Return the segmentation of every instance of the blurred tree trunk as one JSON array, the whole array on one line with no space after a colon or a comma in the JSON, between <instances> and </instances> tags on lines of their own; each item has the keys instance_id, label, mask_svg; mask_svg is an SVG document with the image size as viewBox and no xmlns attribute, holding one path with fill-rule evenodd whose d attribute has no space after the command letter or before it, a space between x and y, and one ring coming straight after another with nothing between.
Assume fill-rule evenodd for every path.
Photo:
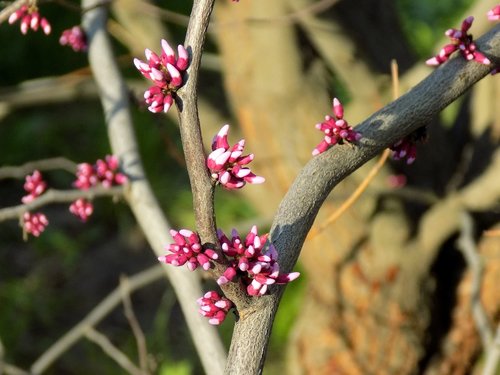
<instances>
[{"instance_id":1,"label":"blurred tree trunk","mask_svg":"<svg viewBox=\"0 0 500 375\"><path fill-rule=\"evenodd\" d=\"M456 124L448 129L437 121L429 126L430 140L419 152L417 162L411 167L387 165L358 202L323 232L312 231L300 258L308 276L308 290L290 348L288 374L411 374L435 368L460 352L441 351L451 328L464 332L452 322L453 309L463 309L466 299L457 298L456 291L466 267L455 246L454 239L459 230L458 218L463 210L488 211L499 197L499 189L490 189L483 197L475 194L493 182L493 171L499 167L497 143L485 129L491 129L493 114L482 121L484 128L476 137L470 135L469 100L464 100ZM352 100L345 111L346 118L353 126L391 97L387 93L388 77L376 72L389 71L389 60L397 56L405 70L415 62L401 31L393 3L383 0L341 1L320 14L304 11L316 2L309 0L252 0L234 5L222 1L216 8L216 32L222 60L226 90L236 117L248 142L250 152L258 154L253 170L267 178L265 195L258 188L244 191L262 215L271 215L299 169L311 157L310 153L322 136L313 126L331 112L331 98L342 90L332 85L332 77L341 82ZM370 166L365 166L337 187L317 218L320 225L347 197L365 176ZM474 167L465 156L487 149L487 161L482 172L467 176ZM405 173L408 183L403 189L390 188L385 181L394 172ZM470 364L479 349L476 339L465 361ZM495 95L488 97L493 109L500 92L490 88ZM483 224L483 229L495 221L496 217Z\"/></svg>"}]
</instances>

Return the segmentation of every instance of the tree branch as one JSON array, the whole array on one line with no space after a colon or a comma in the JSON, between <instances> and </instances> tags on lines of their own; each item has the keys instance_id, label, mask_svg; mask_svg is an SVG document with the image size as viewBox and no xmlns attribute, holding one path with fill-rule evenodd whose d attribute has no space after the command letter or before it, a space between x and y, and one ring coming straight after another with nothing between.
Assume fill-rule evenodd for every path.
<instances>
[{"instance_id":1,"label":"tree branch","mask_svg":"<svg viewBox=\"0 0 500 375\"><path fill-rule=\"evenodd\" d=\"M170 227L159 205L145 176L134 133L128 99L128 92L112 53L112 46L106 31L107 14L105 9L101 7L84 13L83 22L89 42L89 62L101 95L101 99L104 110L109 137L113 153L119 157L124 171L130 179L130 187L126 195L127 200L150 245L158 256L165 254L164 246L172 241L168 233ZM206 373L216 375L221 374L225 359L225 351L215 328L207 324L204 318L199 315L195 307L195 302L203 293L198 275L184 268L164 267L179 300L196 348ZM91 8L97 0L83 0L83 8Z\"/></svg>"},{"instance_id":2,"label":"tree branch","mask_svg":"<svg viewBox=\"0 0 500 375\"><path fill-rule=\"evenodd\" d=\"M77 163L63 157L52 158L44 159L33 161L28 162L20 166L4 166L0 168L0 179L13 178L20 179L24 179L27 174L31 173L35 170L41 170L39 171L62 169L74 174L76 173Z\"/></svg>"},{"instance_id":3,"label":"tree branch","mask_svg":"<svg viewBox=\"0 0 500 375\"><path fill-rule=\"evenodd\" d=\"M99 186L84 190L75 189L71 190L64 190L50 189L30 203L17 205L17 206L0 209L0 222L9 219L16 219L26 212L35 210L52 203L67 203L72 202L80 198L93 199L96 197L107 196L123 196L124 192L124 186L117 186L109 188Z\"/></svg>"},{"instance_id":4,"label":"tree branch","mask_svg":"<svg viewBox=\"0 0 500 375\"><path fill-rule=\"evenodd\" d=\"M281 272L289 272L296 263L305 239L320 208L327 196L338 183L384 149L420 127L430 122L442 109L455 100L476 82L488 74L491 68L474 62L466 62L461 56L451 60L436 70L406 94L369 117L356 128L363 136L356 146L337 146L309 161L302 170L283 199L274 218L270 238L279 253ZM226 369L226 374L256 374L261 373L269 337L261 332L269 333L284 287L274 289L274 294L259 299L252 304L247 311L240 311L241 319L236 323ZM498 25L477 41L478 47L484 53L496 64L500 64L500 25ZM244 341L253 345L243 345Z\"/></svg>"}]
</instances>

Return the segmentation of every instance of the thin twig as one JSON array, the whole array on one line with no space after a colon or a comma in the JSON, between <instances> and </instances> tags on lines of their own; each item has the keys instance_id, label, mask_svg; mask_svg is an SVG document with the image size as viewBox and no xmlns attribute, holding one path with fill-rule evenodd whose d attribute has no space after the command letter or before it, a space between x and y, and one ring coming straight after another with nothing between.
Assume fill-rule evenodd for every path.
<instances>
[{"instance_id":1,"label":"thin twig","mask_svg":"<svg viewBox=\"0 0 500 375\"><path fill-rule=\"evenodd\" d=\"M111 342L107 337L97 331L93 328L89 326L85 331L85 337L96 344L101 347L102 350L126 371L130 374L135 375L143 375L143 372L121 351L115 346Z\"/></svg>"},{"instance_id":2,"label":"thin twig","mask_svg":"<svg viewBox=\"0 0 500 375\"><path fill-rule=\"evenodd\" d=\"M147 363L147 356L148 356L145 336L142 330L134 312L130 295L130 289L128 277L123 274L120 278L120 287L122 300L124 308L124 314L128 321L133 333L137 343L137 347L138 351L140 368L144 374L149 374Z\"/></svg>"},{"instance_id":3,"label":"thin twig","mask_svg":"<svg viewBox=\"0 0 500 375\"><path fill-rule=\"evenodd\" d=\"M468 267L472 275L471 298L471 306L473 318L481 340L484 349L489 348L493 340L493 333L484 307L481 301L481 289L483 278L484 267L474 241L474 227L472 217L467 213L463 213L462 218L462 226L460 236L457 242L458 247L462 253L466 261Z\"/></svg>"},{"instance_id":4,"label":"thin twig","mask_svg":"<svg viewBox=\"0 0 500 375\"><path fill-rule=\"evenodd\" d=\"M487 350L486 357L486 362L483 370L482 375L493 375L498 374L497 370L498 368L498 364L500 360L500 323L497 327L496 335L493 341Z\"/></svg>"},{"instance_id":5,"label":"thin twig","mask_svg":"<svg viewBox=\"0 0 500 375\"><path fill-rule=\"evenodd\" d=\"M77 163L63 157L54 157L56 158L40 159L42 160L31 161L19 166L6 166L0 167L0 179L12 178L19 179L23 179L27 174L31 173L35 170L43 171L52 170L56 170L60 169L65 170L73 174L77 171Z\"/></svg>"},{"instance_id":6,"label":"thin twig","mask_svg":"<svg viewBox=\"0 0 500 375\"><path fill-rule=\"evenodd\" d=\"M96 306L92 310L89 314L51 346L35 361L31 367L31 373L37 375L43 372L55 361L75 344L84 334L86 329L97 324L119 305L121 301L121 289L118 287L114 290ZM140 289L151 283L163 278L165 274L162 266L156 265L129 278L129 284L130 292Z\"/></svg>"},{"instance_id":7,"label":"thin twig","mask_svg":"<svg viewBox=\"0 0 500 375\"><path fill-rule=\"evenodd\" d=\"M9 16L22 6L28 2L28 0L16 0L11 4L6 7L0 11L0 24L2 23L9 18Z\"/></svg>"},{"instance_id":8,"label":"thin twig","mask_svg":"<svg viewBox=\"0 0 500 375\"><path fill-rule=\"evenodd\" d=\"M52 203L67 203L72 202L80 198L84 198L92 200L96 197L108 196L119 197L124 195L124 186L117 186L109 188L105 188L101 186L98 186L85 190L74 189L70 190L64 190L50 189L30 203L0 209L0 222L11 219L17 219L26 212L35 210Z\"/></svg>"}]
</instances>

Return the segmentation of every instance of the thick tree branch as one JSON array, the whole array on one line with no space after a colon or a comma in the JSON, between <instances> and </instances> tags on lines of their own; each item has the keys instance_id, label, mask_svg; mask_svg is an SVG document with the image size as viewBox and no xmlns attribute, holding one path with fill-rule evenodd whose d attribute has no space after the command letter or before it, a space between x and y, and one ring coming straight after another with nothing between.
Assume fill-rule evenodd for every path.
<instances>
[{"instance_id":1,"label":"thick tree branch","mask_svg":"<svg viewBox=\"0 0 500 375\"><path fill-rule=\"evenodd\" d=\"M112 52L112 46L105 28L107 18L106 9L101 7L84 13L83 24L89 40L89 62L100 92L113 153L119 157L124 171L130 178L130 186L126 197L148 241L157 255L164 255L164 246L172 241L168 233L169 225L157 201L145 176L133 129L128 99L128 92ZM198 275L184 268L164 267L179 300L196 348L199 354L206 373L216 375L221 373L225 360L224 348L214 327L209 326L196 310L196 299L203 295ZM83 8L90 8L96 4L96 0L83 0Z\"/></svg>"},{"instance_id":2,"label":"thick tree branch","mask_svg":"<svg viewBox=\"0 0 500 375\"><path fill-rule=\"evenodd\" d=\"M320 208L327 196L338 183L384 149L420 127L426 124L444 108L456 99L475 83L488 74L491 68L474 62L467 62L459 56L435 71L406 94L374 114L355 128L364 135L357 146L337 146L309 161L299 174L278 208L272 227L270 238L280 253L280 265L283 272L289 272L296 263L305 239ZM258 300L246 311L240 312L242 318L236 323L225 373L256 374L261 373L267 345L268 336L261 334L270 330L283 288L279 288L274 294ZM477 41L479 49L488 55L495 64L500 64L500 24ZM251 346L243 345L241 341L253 343Z\"/></svg>"}]
</instances>

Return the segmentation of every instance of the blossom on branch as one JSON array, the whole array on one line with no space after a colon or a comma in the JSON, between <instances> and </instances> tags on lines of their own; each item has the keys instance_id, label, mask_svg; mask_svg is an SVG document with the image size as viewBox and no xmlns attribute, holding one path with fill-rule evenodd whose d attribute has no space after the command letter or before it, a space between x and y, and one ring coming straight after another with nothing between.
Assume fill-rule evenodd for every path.
<instances>
[{"instance_id":1,"label":"blossom on branch","mask_svg":"<svg viewBox=\"0 0 500 375\"><path fill-rule=\"evenodd\" d=\"M28 192L28 195L22 197L22 202L26 204L33 201L39 196L45 192L47 185L43 178L41 173L37 170L35 170L32 175L26 176L26 180L24 185L24 189Z\"/></svg>"},{"instance_id":2,"label":"blossom on branch","mask_svg":"<svg viewBox=\"0 0 500 375\"><path fill-rule=\"evenodd\" d=\"M474 60L482 64L489 65L491 61L483 54L477 50L477 47L473 40L472 35L467 33L473 23L474 17L469 16L462 22L461 29L459 30L451 28L446 31L445 35L449 37L451 41L451 43L444 46L437 55L427 60L425 64L432 66L436 66L441 64L448 60L455 51L460 51L464 58L469 61Z\"/></svg>"},{"instance_id":3,"label":"blossom on branch","mask_svg":"<svg viewBox=\"0 0 500 375\"><path fill-rule=\"evenodd\" d=\"M175 52L165 39L161 41L162 51L160 56L148 49L145 50L145 54L147 63L139 59L135 58L134 63L136 67L141 73L145 77L153 82L154 86L150 87L144 94L144 99L149 106L148 108L152 113L157 113L162 111L166 113L173 103L173 96L177 90L183 83L183 74L189 64L189 58L187 50L180 44L177 49L178 53L176 57Z\"/></svg>"},{"instance_id":4,"label":"blossom on branch","mask_svg":"<svg viewBox=\"0 0 500 375\"><path fill-rule=\"evenodd\" d=\"M76 174L76 180L73 184L77 189L86 190L101 183L104 187L108 188L112 186L125 184L128 180L124 174L118 171L119 169L119 162L117 157L113 155L106 155L104 160L98 159L94 165L87 163L78 164Z\"/></svg>"},{"instance_id":5,"label":"blossom on branch","mask_svg":"<svg viewBox=\"0 0 500 375\"><path fill-rule=\"evenodd\" d=\"M500 4L498 5L497 5L492 9L488 11L487 16L490 21L496 21L500 20Z\"/></svg>"},{"instance_id":6,"label":"blossom on branch","mask_svg":"<svg viewBox=\"0 0 500 375\"><path fill-rule=\"evenodd\" d=\"M18 10L11 14L8 20L9 24L12 24L18 20L20 20L20 27L22 34L27 34L28 30L31 29L36 32L40 26L46 35L50 34L51 30L51 25L45 17L41 17L38 10L38 8L33 2L33 4L21 6Z\"/></svg>"},{"instance_id":7,"label":"blossom on branch","mask_svg":"<svg viewBox=\"0 0 500 375\"><path fill-rule=\"evenodd\" d=\"M230 240L220 229L218 232L218 238L223 252L229 260L229 265L225 272L218 278L217 283L222 285L239 278L245 287L247 292L251 296L260 296L268 293L268 286L274 284L286 284L296 279L300 274L297 272L288 273L284 274L279 272L279 265L277 261L278 256L277 252L272 243L265 250L267 235L259 236L257 232L257 227L253 226L243 242L236 229L232 231L232 237Z\"/></svg>"},{"instance_id":8,"label":"blossom on branch","mask_svg":"<svg viewBox=\"0 0 500 375\"><path fill-rule=\"evenodd\" d=\"M213 139L212 146L212 152L208 155L206 163L211 173L212 178L222 185L225 189L241 189L246 183L255 184L263 183L265 180L263 177L255 175L246 165L250 163L254 158L253 154L242 156L245 145L245 140L243 139L230 148L228 141L228 137L229 125L225 124Z\"/></svg>"},{"instance_id":9,"label":"blossom on branch","mask_svg":"<svg viewBox=\"0 0 500 375\"><path fill-rule=\"evenodd\" d=\"M170 234L176 243L168 245L167 249L172 253L164 256L158 257L158 261L175 266L180 266L187 264L188 269L192 271L196 269L199 266L205 270L210 269L213 265L211 261L218 259L217 253L212 249L202 247L198 234L186 229L181 229L180 231L170 230Z\"/></svg>"},{"instance_id":10,"label":"blossom on branch","mask_svg":"<svg viewBox=\"0 0 500 375\"><path fill-rule=\"evenodd\" d=\"M42 213L35 213L25 212L23 216L23 228L26 233L31 234L37 238L45 229L45 228L49 223L47 217Z\"/></svg>"},{"instance_id":11,"label":"blossom on branch","mask_svg":"<svg viewBox=\"0 0 500 375\"><path fill-rule=\"evenodd\" d=\"M78 199L70 205L69 210L70 212L79 218L84 222L86 222L89 216L91 216L93 212L93 204L85 199L83 198L79 198L81 199Z\"/></svg>"},{"instance_id":12,"label":"blossom on branch","mask_svg":"<svg viewBox=\"0 0 500 375\"><path fill-rule=\"evenodd\" d=\"M75 52L86 51L88 46L87 43L87 39L85 34L83 30L80 26L73 26L72 28L64 30L61 35L59 39L59 43L64 46L67 45L71 47Z\"/></svg>"},{"instance_id":13,"label":"blossom on branch","mask_svg":"<svg viewBox=\"0 0 500 375\"><path fill-rule=\"evenodd\" d=\"M343 118L343 107L340 101L336 97L333 100L333 111L334 117L327 115L324 122L316 124L316 128L325 134L323 141L314 148L311 155L315 156L322 153L335 144L342 144L346 141L351 143L357 141L361 138L361 134L355 131Z\"/></svg>"},{"instance_id":14,"label":"blossom on branch","mask_svg":"<svg viewBox=\"0 0 500 375\"><path fill-rule=\"evenodd\" d=\"M209 318L209 323L213 325L220 325L225 319L228 312L233 306L232 302L226 298L221 296L215 291L209 291L196 301L200 307L198 312L205 317Z\"/></svg>"},{"instance_id":15,"label":"blossom on branch","mask_svg":"<svg viewBox=\"0 0 500 375\"><path fill-rule=\"evenodd\" d=\"M419 128L393 145L389 147L393 152L392 155L393 159L397 160L406 159L407 165L411 164L415 161L417 149L416 146L417 143L425 141L427 138L427 128L424 126Z\"/></svg>"}]
</instances>

